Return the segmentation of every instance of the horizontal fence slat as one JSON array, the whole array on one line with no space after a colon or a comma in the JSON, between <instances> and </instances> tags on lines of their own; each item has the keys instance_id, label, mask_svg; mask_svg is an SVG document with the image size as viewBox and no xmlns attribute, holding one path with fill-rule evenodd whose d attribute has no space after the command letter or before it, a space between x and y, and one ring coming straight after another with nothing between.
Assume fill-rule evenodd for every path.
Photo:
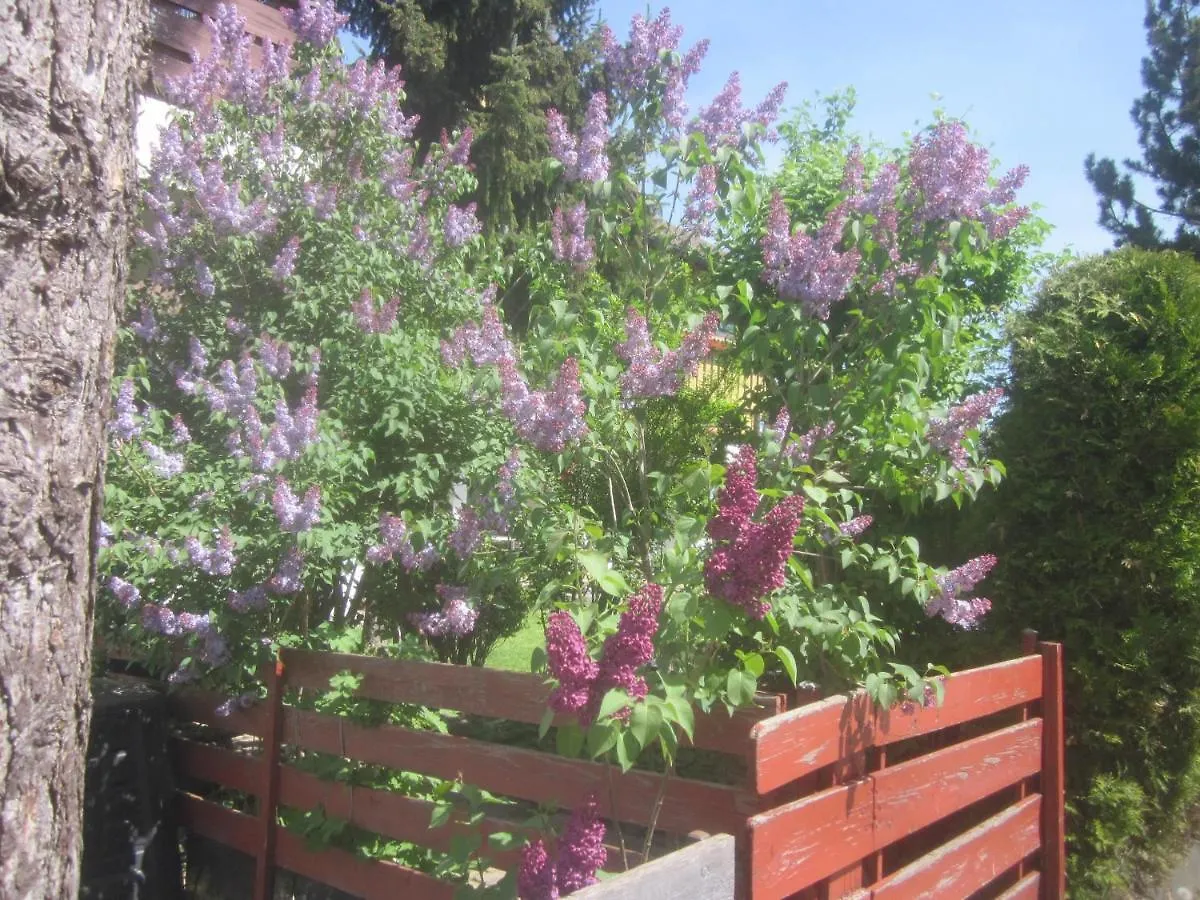
<instances>
[{"instance_id":1,"label":"horizontal fence slat","mask_svg":"<svg viewBox=\"0 0 1200 900\"><path fill-rule=\"evenodd\" d=\"M967 897L993 881L1039 848L1041 796L1034 794L884 879L872 891L873 900L920 900L928 898Z\"/></svg>"},{"instance_id":2,"label":"horizontal fence slat","mask_svg":"<svg viewBox=\"0 0 1200 900\"><path fill-rule=\"evenodd\" d=\"M995 900L1039 900L1041 888L1041 872L1034 871L1023 878L999 896Z\"/></svg>"},{"instance_id":3,"label":"horizontal fence slat","mask_svg":"<svg viewBox=\"0 0 1200 900\"><path fill-rule=\"evenodd\" d=\"M218 715L216 710L228 698L217 692L188 688L172 692L168 696L168 709L177 720L204 724L234 735L247 734L262 738L266 733L267 706L261 702L244 709L236 706L227 716Z\"/></svg>"},{"instance_id":4,"label":"horizontal fence slat","mask_svg":"<svg viewBox=\"0 0 1200 900\"><path fill-rule=\"evenodd\" d=\"M401 897L413 900L454 900L455 886L423 873L387 861L363 859L340 849L309 847L301 836L282 828L277 832L276 865L317 882L368 900L394 900Z\"/></svg>"},{"instance_id":5,"label":"horizontal fence slat","mask_svg":"<svg viewBox=\"0 0 1200 900\"><path fill-rule=\"evenodd\" d=\"M282 650L288 686L328 691L331 677L346 670L363 676L356 697L387 702L413 704L538 725L546 711L552 689L539 675L478 667L293 649ZM739 710L731 717L725 711L696 715L695 742L696 747L748 756L752 746L750 730L757 723L782 711L782 699L777 695L765 695L760 706Z\"/></svg>"},{"instance_id":6,"label":"horizontal fence slat","mask_svg":"<svg viewBox=\"0 0 1200 900\"><path fill-rule=\"evenodd\" d=\"M867 778L836 787L752 817L748 824L752 900L771 900L786 897L850 866L873 851L872 820L874 804L874 784Z\"/></svg>"},{"instance_id":7,"label":"horizontal fence slat","mask_svg":"<svg viewBox=\"0 0 1200 900\"><path fill-rule=\"evenodd\" d=\"M261 840L261 830L257 820L252 816L184 792L177 792L176 797L180 824L199 835L235 849L252 857L256 856Z\"/></svg>"},{"instance_id":8,"label":"horizontal fence slat","mask_svg":"<svg viewBox=\"0 0 1200 900\"><path fill-rule=\"evenodd\" d=\"M176 738L173 743L180 773L202 781L258 795L266 785L266 778L263 758L237 753L228 749Z\"/></svg>"},{"instance_id":9,"label":"horizontal fence slat","mask_svg":"<svg viewBox=\"0 0 1200 900\"><path fill-rule=\"evenodd\" d=\"M293 746L447 779L457 779L495 793L572 808L582 804L590 794L596 794L603 814L624 821L649 824L662 776L646 772L612 773L606 765L516 747L386 725L365 728L334 716L286 707L282 741ZM757 799L747 791L732 787L673 777L666 788L658 826L681 834L700 829L711 833L736 831L744 822L745 817L757 811Z\"/></svg>"},{"instance_id":10,"label":"horizontal fence slat","mask_svg":"<svg viewBox=\"0 0 1200 900\"><path fill-rule=\"evenodd\" d=\"M1032 720L955 745L877 772L872 776L875 782L876 849L881 849L971 804L1037 773L1041 766L1042 719Z\"/></svg>"},{"instance_id":11,"label":"horizontal fence slat","mask_svg":"<svg viewBox=\"0 0 1200 900\"><path fill-rule=\"evenodd\" d=\"M653 860L616 877L585 888L573 894L579 900L715 900L735 900L736 857L735 840L731 835L714 835L694 844Z\"/></svg>"},{"instance_id":12,"label":"horizontal fence slat","mask_svg":"<svg viewBox=\"0 0 1200 900\"><path fill-rule=\"evenodd\" d=\"M831 698L761 721L752 728L752 739L756 741L753 780L758 794L765 794L818 769L866 750L936 731L1037 700L1042 692L1042 657L1030 656L954 674L946 679L943 705L925 708L918 704L901 705L879 713L865 692Z\"/></svg>"}]
</instances>

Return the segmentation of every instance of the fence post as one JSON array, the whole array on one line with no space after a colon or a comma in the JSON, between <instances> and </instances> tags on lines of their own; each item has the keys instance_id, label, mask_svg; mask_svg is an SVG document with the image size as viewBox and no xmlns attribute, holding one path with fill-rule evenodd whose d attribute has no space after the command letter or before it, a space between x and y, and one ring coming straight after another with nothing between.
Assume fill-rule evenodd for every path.
<instances>
[{"instance_id":1,"label":"fence post","mask_svg":"<svg viewBox=\"0 0 1200 900\"><path fill-rule=\"evenodd\" d=\"M280 748L282 725L282 700L284 673L284 662L278 658L268 672L268 707L262 764L264 768L263 790L259 797L259 818L261 830L261 842L257 861L254 890L254 900L269 900L273 893L273 880L275 865L276 812L278 797Z\"/></svg>"},{"instance_id":2,"label":"fence post","mask_svg":"<svg viewBox=\"0 0 1200 900\"><path fill-rule=\"evenodd\" d=\"M1041 780L1042 806L1041 818L1043 851L1042 858L1042 900L1061 900L1066 894L1065 841L1065 769L1063 685L1063 646L1059 643L1042 642L1037 646L1043 658L1043 691L1042 706L1043 728L1043 756Z\"/></svg>"}]
</instances>

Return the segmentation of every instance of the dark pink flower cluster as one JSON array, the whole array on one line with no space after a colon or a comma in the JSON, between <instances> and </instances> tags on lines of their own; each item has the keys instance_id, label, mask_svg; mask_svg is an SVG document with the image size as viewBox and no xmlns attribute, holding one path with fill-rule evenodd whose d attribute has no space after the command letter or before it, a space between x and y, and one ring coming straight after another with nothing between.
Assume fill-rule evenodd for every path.
<instances>
[{"instance_id":1,"label":"dark pink flower cluster","mask_svg":"<svg viewBox=\"0 0 1200 900\"><path fill-rule=\"evenodd\" d=\"M752 447L743 446L727 470L725 484L718 497L718 513L708 522L707 531L713 542L713 549L705 565L705 581L709 593L743 609L753 618L762 618L771 608L764 598L784 584L786 566L793 549L794 538L800 524L804 506L803 498L795 495L784 497L760 523L751 520L761 500L756 488L757 472L756 455Z\"/></svg>"},{"instance_id":2,"label":"dark pink flower cluster","mask_svg":"<svg viewBox=\"0 0 1200 900\"><path fill-rule=\"evenodd\" d=\"M740 74L735 71L730 76L725 86L707 107L703 108L691 126L692 130L701 133L705 138L708 148L714 153L722 147L738 147L744 140L743 128L754 123L767 129L776 120L787 88L787 82L779 83L754 110L744 109L741 104L741 91ZM772 139L778 136L768 133L767 138Z\"/></svg>"},{"instance_id":3,"label":"dark pink flower cluster","mask_svg":"<svg viewBox=\"0 0 1200 900\"><path fill-rule=\"evenodd\" d=\"M925 435L932 447L948 453L955 468L964 470L969 464L967 452L962 443L967 431L977 428L1004 396L1004 390L997 388L971 396L950 410L946 419L931 418Z\"/></svg>"},{"instance_id":4,"label":"dark pink flower cluster","mask_svg":"<svg viewBox=\"0 0 1200 900\"><path fill-rule=\"evenodd\" d=\"M401 301L399 297L395 297L378 307L369 288L364 288L358 300L351 304L351 311L359 328L367 334L382 334L390 332L395 326Z\"/></svg>"},{"instance_id":5,"label":"dark pink flower cluster","mask_svg":"<svg viewBox=\"0 0 1200 900\"><path fill-rule=\"evenodd\" d=\"M984 579L998 561L994 555L988 554L973 559L937 578L939 593L927 604L926 613L930 616L940 616L951 624L964 629L973 629L992 607L988 598L962 596L970 593L978 583Z\"/></svg>"},{"instance_id":6,"label":"dark pink flower cluster","mask_svg":"<svg viewBox=\"0 0 1200 900\"><path fill-rule=\"evenodd\" d=\"M627 96L645 92L653 85L661 90L660 102L663 118L669 127L676 130L682 127L687 113L685 96L689 79L698 72L709 45L707 40L700 41L684 54L675 56L684 29L671 23L669 9L664 8L656 19L651 20L636 14L631 21L628 43L620 44L607 26L602 27L603 49L607 73L614 88Z\"/></svg>"},{"instance_id":7,"label":"dark pink flower cluster","mask_svg":"<svg viewBox=\"0 0 1200 900\"><path fill-rule=\"evenodd\" d=\"M622 394L628 399L674 395L690 376L694 374L701 360L709 354L711 342L715 335L719 324L717 312L709 312L699 326L685 334L678 350L664 352L655 346L651 338L647 321L635 308L627 309L626 330L627 340L615 347L616 354L630 365L621 378Z\"/></svg>"},{"instance_id":8,"label":"dark pink flower cluster","mask_svg":"<svg viewBox=\"0 0 1200 900\"><path fill-rule=\"evenodd\" d=\"M441 609L435 612L410 614L410 620L419 633L427 637L438 637L448 635L459 637L465 636L473 631L478 617L478 610L467 601L467 587L448 585L439 583L436 587L437 594L444 601Z\"/></svg>"},{"instance_id":9,"label":"dark pink flower cluster","mask_svg":"<svg viewBox=\"0 0 1200 900\"><path fill-rule=\"evenodd\" d=\"M372 546L366 553L367 560L374 564L383 564L398 556L403 567L408 571L419 570L426 571L440 559L437 549L428 543L420 552L414 550L407 532L407 526L402 518L384 513L380 516L380 526L381 543Z\"/></svg>"},{"instance_id":10,"label":"dark pink flower cluster","mask_svg":"<svg viewBox=\"0 0 1200 900\"><path fill-rule=\"evenodd\" d=\"M561 452L567 445L580 439L588 430L584 418L586 406L581 396L578 363L573 357L564 361L557 376L547 390L531 391L517 367L517 351L507 335L492 300L493 288L482 299L482 322L462 325L449 340L442 343L442 357L447 366L458 367L469 356L476 366L495 365L499 371L501 391L501 409L521 437L545 452Z\"/></svg>"},{"instance_id":11,"label":"dark pink flower cluster","mask_svg":"<svg viewBox=\"0 0 1200 900\"><path fill-rule=\"evenodd\" d=\"M607 856L604 844L606 826L600 818L597 798L593 795L574 811L556 844L556 858L552 860L543 840L539 839L523 847L521 863L518 874L518 897L522 900L552 900L569 895L582 888L597 883L596 872L604 866Z\"/></svg>"},{"instance_id":12,"label":"dark pink flower cluster","mask_svg":"<svg viewBox=\"0 0 1200 900\"><path fill-rule=\"evenodd\" d=\"M586 272L595 257L594 243L586 234L588 211L585 203L581 202L565 211L560 207L554 211L551 227L551 240L552 252L557 260L571 265L577 272Z\"/></svg>"},{"instance_id":13,"label":"dark pink flower cluster","mask_svg":"<svg viewBox=\"0 0 1200 900\"><path fill-rule=\"evenodd\" d=\"M569 181L579 181L587 183L598 183L607 179L609 172L609 161L607 155L608 132L607 99L603 92L597 92L592 95L585 114L584 127L578 138L570 132L565 119L555 108L546 111L547 129L551 155L563 165L565 178Z\"/></svg>"},{"instance_id":14,"label":"dark pink flower cluster","mask_svg":"<svg viewBox=\"0 0 1200 900\"><path fill-rule=\"evenodd\" d=\"M548 702L558 713L576 713L581 725L587 727L594 721L604 697L610 690L621 688L634 700L645 698L649 687L638 671L654 657L654 638L658 630L658 619L662 609L663 593L661 586L650 582L630 598L627 609L621 616L617 631L606 639L599 663L591 659L586 641L574 619L564 611L555 612L549 618L546 631L548 669L559 682Z\"/></svg>"}]
</instances>

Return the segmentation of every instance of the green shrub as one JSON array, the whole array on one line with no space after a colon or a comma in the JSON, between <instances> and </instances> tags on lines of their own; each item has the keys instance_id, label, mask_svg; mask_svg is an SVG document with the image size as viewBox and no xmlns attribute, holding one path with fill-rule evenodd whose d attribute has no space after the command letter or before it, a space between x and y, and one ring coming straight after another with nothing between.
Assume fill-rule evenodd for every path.
<instances>
[{"instance_id":1,"label":"green shrub","mask_svg":"<svg viewBox=\"0 0 1200 900\"><path fill-rule=\"evenodd\" d=\"M1184 831L1200 786L1194 773L1200 753L1200 457L1200 264L1177 254L1127 250L1069 265L1048 279L1034 303L1015 323L1011 348L1012 386L1007 410L994 425L990 450L1008 466L1008 480L976 508L983 523L969 552L992 551L1001 559L988 584L994 608L987 624L994 645L1010 645L1019 628L1035 627L1044 639L1064 641L1067 661L1067 765L1072 891L1076 897L1113 896L1153 870Z\"/></svg>"}]
</instances>

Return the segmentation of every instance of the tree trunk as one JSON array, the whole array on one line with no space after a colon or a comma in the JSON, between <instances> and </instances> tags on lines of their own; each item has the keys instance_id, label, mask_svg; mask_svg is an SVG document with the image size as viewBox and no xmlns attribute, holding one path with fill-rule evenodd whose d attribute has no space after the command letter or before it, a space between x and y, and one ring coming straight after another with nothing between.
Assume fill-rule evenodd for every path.
<instances>
[{"instance_id":1,"label":"tree trunk","mask_svg":"<svg viewBox=\"0 0 1200 900\"><path fill-rule=\"evenodd\" d=\"M84 766L89 720L89 677L95 578L93 541L100 515L105 434L116 311L125 291L128 200L133 181L134 92L145 28L144 0L0 0L0 896L8 900L74 900L78 893Z\"/></svg>"}]
</instances>

